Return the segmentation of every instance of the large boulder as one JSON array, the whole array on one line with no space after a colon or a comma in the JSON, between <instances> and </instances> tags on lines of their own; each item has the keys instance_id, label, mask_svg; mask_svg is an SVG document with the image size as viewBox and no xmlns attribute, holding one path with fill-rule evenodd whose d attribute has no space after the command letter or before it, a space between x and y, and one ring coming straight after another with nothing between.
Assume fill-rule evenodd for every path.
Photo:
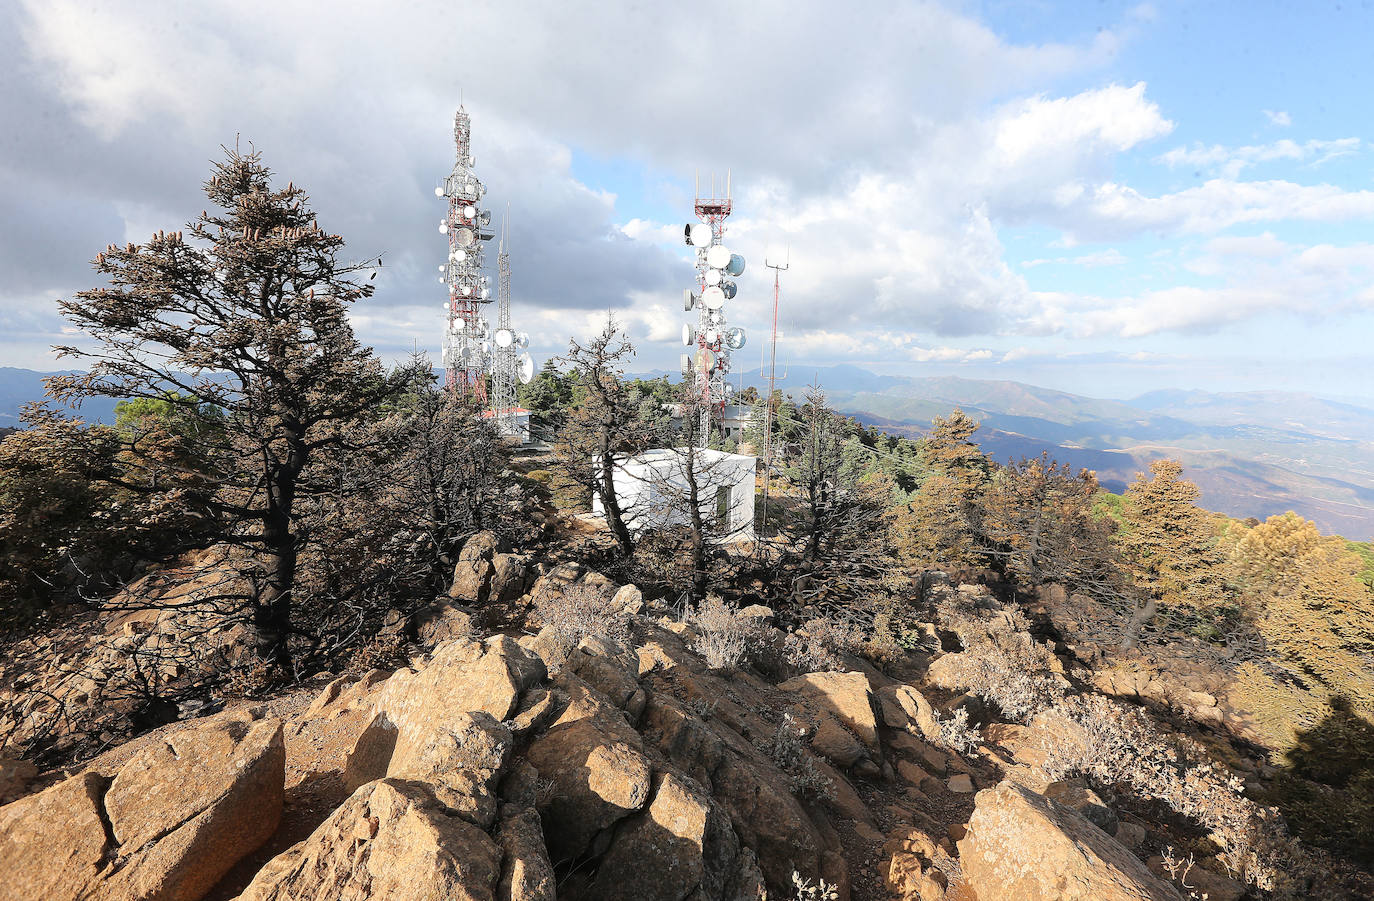
<instances>
[{"instance_id":1,"label":"large boulder","mask_svg":"<svg viewBox=\"0 0 1374 901\"><path fill-rule=\"evenodd\" d=\"M617 831L614 843L603 859L597 875L595 897L608 901L680 901L699 888L702 898L721 898L740 846L725 814L698 785L670 773L659 775L653 800L647 809L626 821Z\"/></svg>"},{"instance_id":2,"label":"large boulder","mask_svg":"<svg viewBox=\"0 0 1374 901\"><path fill-rule=\"evenodd\" d=\"M1001 901L1182 901L1176 890L1153 875L1141 861L1080 814L1012 782L1006 780L994 788L979 792L966 835L958 844L964 877L980 898L995 898Z\"/></svg>"},{"instance_id":3,"label":"large boulder","mask_svg":"<svg viewBox=\"0 0 1374 901\"><path fill-rule=\"evenodd\" d=\"M266 841L276 831L284 802L285 754L281 721L271 719L254 722L226 719L170 734L165 741L146 747L120 769L104 798L105 809L118 850L113 881L127 897L194 900L205 894L235 863Z\"/></svg>"},{"instance_id":4,"label":"large boulder","mask_svg":"<svg viewBox=\"0 0 1374 901\"><path fill-rule=\"evenodd\" d=\"M493 901L501 871L502 850L484 831L451 814L425 784L387 778L361 787L305 840L268 862L239 897L237 901L291 901L376 898L391 901Z\"/></svg>"},{"instance_id":5,"label":"large boulder","mask_svg":"<svg viewBox=\"0 0 1374 901\"><path fill-rule=\"evenodd\" d=\"M270 837L280 821L284 797L285 755L280 720L255 721L222 714L196 727L175 731L137 752L110 781L94 773L82 774L0 810L0 860L4 860L5 897L50 901L94 897L159 901L197 901L233 866Z\"/></svg>"},{"instance_id":6,"label":"large boulder","mask_svg":"<svg viewBox=\"0 0 1374 901\"><path fill-rule=\"evenodd\" d=\"M484 829L489 829L495 820L499 806L494 787L510 761L513 739L509 729L484 711L458 713L445 728L432 731L412 754L392 756L387 776L421 781L429 784L438 800L458 816Z\"/></svg>"},{"instance_id":7,"label":"large boulder","mask_svg":"<svg viewBox=\"0 0 1374 901\"><path fill-rule=\"evenodd\" d=\"M532 743L525 756L543 778L551 780L554 789L538 800L549 852L555 860L573 860L586 852L599 833L645 806L650 797L651 769L636 732L612 716L597 715L555 725Z\"/></svg>"},{"instance_id":8,"label":"large boulder","mask_svg":"<svg viewBox=\"0 0 1374 901\"><path fill-rule=\"evenodd\" d=\"M800 693L819 709L829 712L853 732L875 757L880 754L876 720L872 704L867 676L858 672L814 672L780 683L779 689Z\"/></svg>"},{"instance_id":9,"label":"large boulder","mask_svg":"<svg viewBox=\"0 0 1374 901\"><path fill-rule=\"evenodd\" d=\"M390 678L377 697L376 707L397 729L393 760L386 771L392 774L404 772L412 757L430 742L436 733L450 732L463 713L485 712L498 721L504 721L517 711L521 693L544 680L546 673L543 662L506 636L498 635L480 643L472 640L462 640L439 646L429 664L419 672L403 671Z\"/></svg>"},{"instance_id":10,"label":"large boulder","mask_svg":"<svg viewBox=\"0 0 1374 901\"><path fill-rule=\"evenodd\" d=\"M488 601L506 602L518 599L524 592L526 578L527 566L525 558L512 554L496 553L492 560L492 572L489 584Z\"/></svg>"},{"instance_id":11,"label":"large boulder","mask_svg":"<svg viewBox=\"0 0 1374 901\"><path fill-rule=\"evenodd\" d=\"M0 859L5 897L18 901L55 901L89 896L100 883L108 842L102 819L103 813L101 801L108 781L96 774L86 773L72 777L45 790L0 808Z\"/></svg>"},{"instance_id":12,"label":"large boulder","mask_svg":"<svg viewBox=\"0 0 1374 901\"><path fill-rule=\"evenodd\" d=\"M480 603L487 600L494 569L493 559L502 546L500 538L489 530L473 534L464 544L455 567L453 580L449 594L452 599L467 603Z\"/></svg>"}]
</instances>

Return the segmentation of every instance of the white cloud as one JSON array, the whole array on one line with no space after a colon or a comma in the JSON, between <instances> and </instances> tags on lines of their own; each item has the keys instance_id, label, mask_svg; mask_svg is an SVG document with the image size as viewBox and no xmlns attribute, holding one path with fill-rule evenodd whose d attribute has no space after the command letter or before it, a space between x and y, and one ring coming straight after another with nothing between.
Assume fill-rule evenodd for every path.
<instances>
[{"instance_id":1,"label":"white cloud","mask_svg":"<svg viewBox=\"0 0 1374 901\"><path fill-rule=\"evenodd\" d=\"M1288 127L1292 125L1292 119L1289 113L1285 111L1273 111L1265 109L1263 113L1269 121L1271 125L1278 127Z\"/></svg>"},{"instance_id":2,"label":"white cloud","mask_svg":"<svg viewBox=\"0 0 1374 901\"><path fill-rule=\"evenodd\" d=\"M1230 179L1237 178L1243 169L1261 163L1283 160L1309 163L1316 166L1335 158L1359 152L1363 145L1359 138L1351 137L1331 140L1311 140L1301 143L1286 139L1268 144L1236 147L1194 145L1188 148L1176 148L1163 154L1159 161L1174 168L1186 166L1219 173Z\"/></svg>"},{"instance_id":3,"label":"white cloud","mask_svg":"<svg viewBox=\"0 0 1374 901\"><path fill-rule=\"evenodd\" d=\"M1023 268L1028 268L1045 265L1072 265L1091 268L1122 265L1130 261L1127 257L1114 248L1109 248L1102 251L1070 257L1046 258L1028 260L1021 264Z\"/></svg>"}]
</instances>

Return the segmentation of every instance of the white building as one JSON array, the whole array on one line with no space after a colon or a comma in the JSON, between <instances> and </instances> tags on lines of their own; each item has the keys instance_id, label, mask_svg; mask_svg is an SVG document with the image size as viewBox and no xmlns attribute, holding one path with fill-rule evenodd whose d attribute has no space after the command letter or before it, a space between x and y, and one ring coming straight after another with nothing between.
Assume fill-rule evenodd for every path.
<instances>
[{"instance_id":1,"label":"white building","mask_svg":"<svg viewBox=\"0 0 1374 901\"><path fill-rule=\"evenodd\" d=\"M688 514L683 498L687 491L684 450L680 449L656 449L647 451L618 465L614 477L616 492L628 527L636 534L648 529L688 524ZM699 500L703 517L723 532L717 540L727 542L753 539L756 457L706 449L695 449L698 489L703 495ZM605 515L600 499L593 497L593 513Z\"/></svg>"}]
</instances>

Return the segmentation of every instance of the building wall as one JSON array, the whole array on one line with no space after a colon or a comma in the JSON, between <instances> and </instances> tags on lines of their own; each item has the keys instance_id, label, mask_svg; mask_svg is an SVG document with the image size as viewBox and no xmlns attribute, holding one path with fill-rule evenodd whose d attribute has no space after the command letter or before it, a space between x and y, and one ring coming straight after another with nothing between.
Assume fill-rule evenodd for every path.
<instances>
[{"instance_id":1,"label":"building wall","mask_svg":"<svg viewBox=\"0 0 1374 901\"><path fill-rule=\"evenodd\" d=\"M661 450L648 452L619 466L614 477L618 496L628 526L636 533L649 529L685 525L689 522L687 511L674 502L674 493L686 490L686 481L673 451ZM727 541L753 537L753 528L756 461L754 457L713 451L698 451L706 457L709 472L704 475L700 503L703 517L714 524L718 520L717 488L728 488L728 507L725 534L721 539ZM605 515L599 498L593 498L593 512Z\"/></svg>"}]
</instances>

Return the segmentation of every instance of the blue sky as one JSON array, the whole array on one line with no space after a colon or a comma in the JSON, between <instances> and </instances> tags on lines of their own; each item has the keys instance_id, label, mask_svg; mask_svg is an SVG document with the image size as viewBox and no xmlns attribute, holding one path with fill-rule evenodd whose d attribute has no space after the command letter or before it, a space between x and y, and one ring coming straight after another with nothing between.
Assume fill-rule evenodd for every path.
<instances>
[{"instance_id":1,"label":"blue sky","mask_svg":"<svg viewBox=\"0 0 1374 901\"><path fill-rule=\"evenodd\" d=\"M793 267L784 278L782 358L798 363L853 362L882 372L1014 379L1097 396L1127 396L1164 386L1229 390L1288 388L1335 396L1373 397L1374 164L1369 111L1371 3L852 3L780 3L605 7L570 4L333 4L327 17L309 4L208 1L169 17L153 3L110 7L57 0L1 8L0 115L19 125L0 141L0 364L55 369L46 347L66 337L55 299L92 285L87 260L104 245L175 227L203 206L197 187L220 143L252 139L279 173L309 187L318 210L360 255L387 253L377 297L354 317L359 334L392 358L418 347L438 354L443 290L432 273L444 250L432 187L452 165L450 119L460 93L473 117L475 153L495 211L511 205L516 314L542 360L613 311L640 347L639 369L675 368L689 255L677 236L690 211L693 173L732 170L736 207L727 242L751 260L729 315L752 336L734 368L757 366L772 289L761 259L769 245L790 244Z\"/></svg>"}]
</instances>

